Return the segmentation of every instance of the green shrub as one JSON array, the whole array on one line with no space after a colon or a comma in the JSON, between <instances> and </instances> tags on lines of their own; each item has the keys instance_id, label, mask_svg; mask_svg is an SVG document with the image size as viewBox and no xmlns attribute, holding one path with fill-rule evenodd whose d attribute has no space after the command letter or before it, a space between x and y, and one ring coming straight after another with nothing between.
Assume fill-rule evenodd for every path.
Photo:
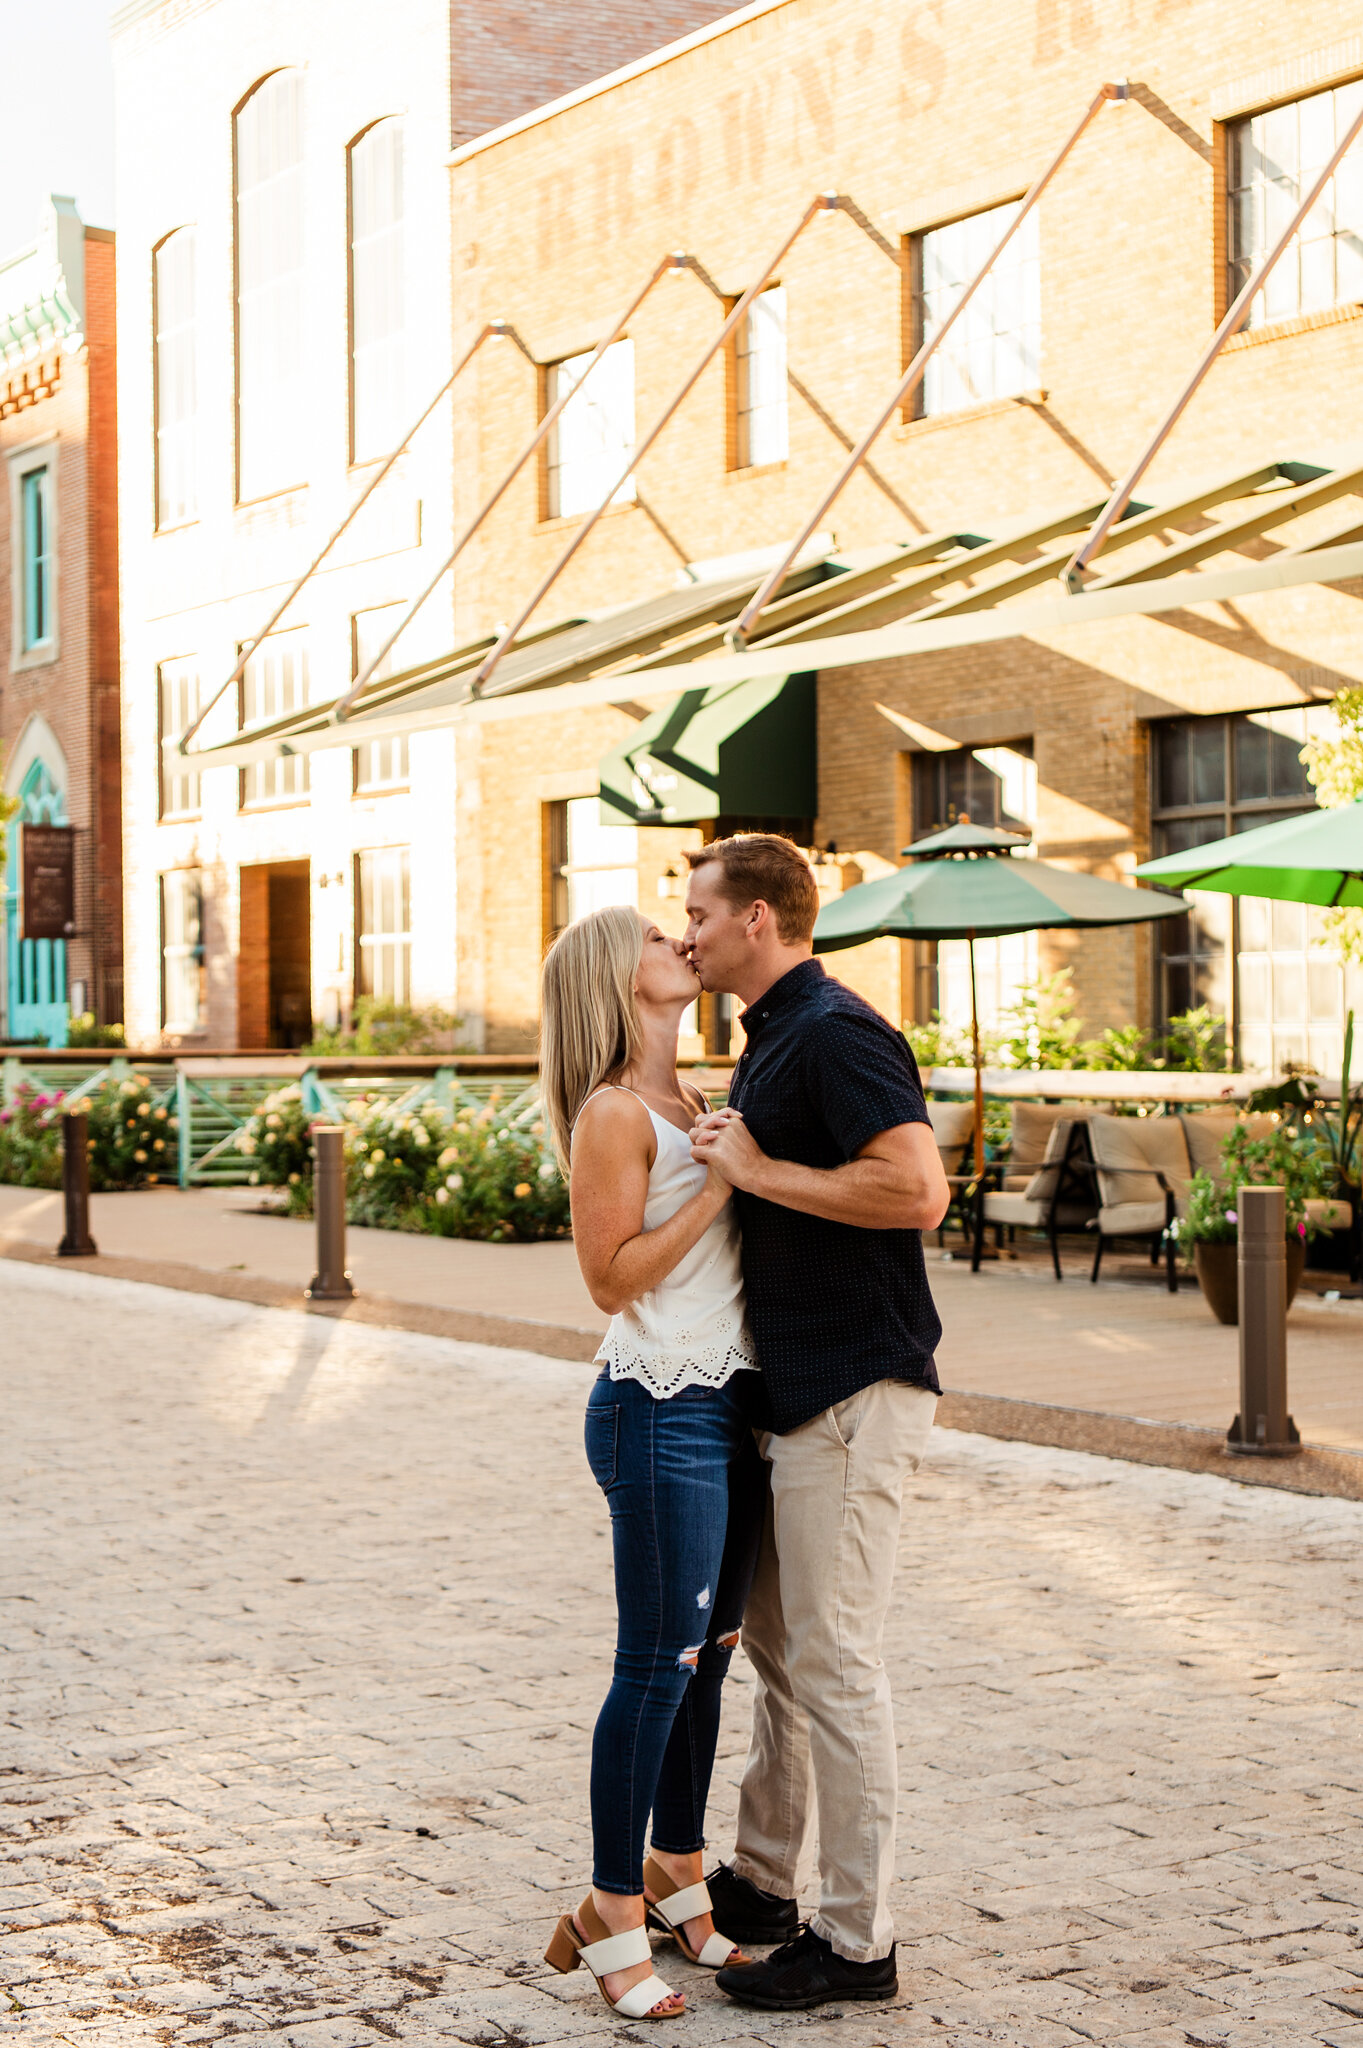
<instances>
[{"instance_id":1,"label":"green shrub","mask_svg":"<svg viewBox=\"0 0 1363 2048\"><path fill-rule=\"evenodd\" d=\"M251 1185L278 1186L287 1190L289 1213L304 1216L312 1214L313 1148L311 1138L312 1116L304 1109L301 1086L294 1084L268 1095L235 1137L236 1150L252 1162Z\"/></svg>"},{"instance_id":2,"label":"green shrub","mask_svg":"<svg viewBox=\"0 0 1363 2048\"><path fill-rule=\"evenodd\" d=\"M346 1122L347 1214L354 1224L492 1241L534 1241L566 1235L569 1227L568 1191L558 1171L538 1107L519 1096L508 1104L495 1088L486 1104L457 1094L450 1106L431 1099L412 1106L395 1105L381 1097L361 1097L351 1104ZM252 1160L252 1184L286 1187L292 1214L311 1213L313 1196L312 1120L303 1110L300 1090L293 1086L267 1098L237 1138L238 1149Z\"/></svg>"},{"instance_id":3,"label":"green shrub","mask_svg":"<svg viewBox=\"0 0 1363 2048\"><path fill-rule=\"evenodd\" d=\"M8 1104L0 1109L0 1183L48 1189L60 1187L62 1174L60 1130L53 1107L61 1101L58 1095L45 1093L32 1084L21 1084Z\"/></svg>"},{"instance_id":4,"label":"green shrub","mask_svg":"<svg viewBox=\"0 0 1363 2048\"><path fill-rule=\"evenodd\" d=\"M421 1055L453 1050L462 1019L435 1006L421 1009L363 996L356 1003L349 1029L319 1030L303 1051L314 1056L366 1056Z\"/></svg>"},{"instance_id":5,"label":"green shrub","mask_svg":"<svg viewBox=\"0 0 1363 2048\"><path fill-rule=\"evenodd\" d=\"M67 1032L67 1047L72 1048L103 1048L122 1049L126 1044L123 1024L100 1025L93 1012L87 1011L69 1018Z\"/></svg>"},{"instance_id":6,"label":"green shrub","mask_svg":"<svg viewBox=\"0 0 1363 2048\"><path fill-rule=\"evenodd\" d=\"M1172 1226L1181 1250L1191 1263L1196 1242L1234 1243L1238 1235L1238 1194L1244 1186L1279 1185L1285 1188L1287 1235L1309 1241L1319 1229L1306 1212L1307 1201L1328 1193L1333 1176L1327 1155L1304 1140L1296 1127L1284 1124L1262 1139L1251 1136L1248 1126L1240 1125L1222 1142L1222 1172L1214 1177L1203 1170L1192 1177L1184 1216Z\"/></svg>"},{"instance_id":7,"label":"green shrub","mask_svg":"<svg viewBox=\"0 0 1363 2048\"><path fill-rule=\"evenodd\" d=\"M62 1110L86 1113L91 1191L102 1192L155 1184L178 1177L178 1123L164 1103L158 1104L148 1083L134 1076L107 1077L97 1086L62 1094L22 1086L0 1116L0 1182L51 1188L61 1186Z\"/></svg>"}]
</instances>

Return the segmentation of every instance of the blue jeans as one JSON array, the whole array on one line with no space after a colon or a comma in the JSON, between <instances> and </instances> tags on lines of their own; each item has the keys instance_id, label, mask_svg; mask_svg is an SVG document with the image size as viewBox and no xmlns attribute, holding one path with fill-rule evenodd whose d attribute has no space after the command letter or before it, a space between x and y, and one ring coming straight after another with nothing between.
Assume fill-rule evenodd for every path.
<instances>
[{"instance_id":1,"label":"blue jeans","mask_svg":"<svg viewBox=\"0 0 1363 2048\"><path fill-rule=\"evenodd\" d=\"M721 1687L738 1634L761 1532L766 1480L747 1419L743 1372L718 1389L694 1386L661 1401L635 1380L612 1382L604 1371L589 1396L585 1425L587 1459L611 1513L618 1626L613 1681L595 1727L590 1775L595 1887L630 1896L642 1892L645 1830L652 1810L652 1845L666 1852L686 1854L704 1847L704 1818L719 1726Z\"/></svg>"}]
</instances>

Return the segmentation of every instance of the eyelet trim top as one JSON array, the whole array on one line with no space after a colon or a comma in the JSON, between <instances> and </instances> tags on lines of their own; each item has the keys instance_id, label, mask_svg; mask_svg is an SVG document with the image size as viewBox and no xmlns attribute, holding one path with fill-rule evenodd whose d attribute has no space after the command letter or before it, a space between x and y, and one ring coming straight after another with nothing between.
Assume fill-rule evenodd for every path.
<instances>
[{"instance_id":1,"label":"eyelet trim top","mask_svg":"<svg viewBox=\"0 0 1363 2048\"><path fill-rule=\"evenodd\" d=\"M613 1381L635 1380L664 1400L691 1386L722 1387L737 1371L758 1369L747 1321L740 1258L740 1231L731 1201L677 1266L658 1285L612 1317L597 1356ZM643 1103L655 1125L656 1156L650 1171L644 1218L644 1231L658 1228L703 1187L707 1169L693 1161L687 1135Z\"/></svg>"}]
</instances>

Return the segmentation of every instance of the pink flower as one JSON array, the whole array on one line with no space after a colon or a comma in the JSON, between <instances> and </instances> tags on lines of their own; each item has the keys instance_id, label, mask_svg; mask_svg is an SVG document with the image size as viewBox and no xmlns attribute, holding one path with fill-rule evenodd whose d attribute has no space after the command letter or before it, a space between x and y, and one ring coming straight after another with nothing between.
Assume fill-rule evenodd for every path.
<instances>
[{"instance_id":1,"label":"pink flower","mask_svg":"<svg viewBox=\"0 0 1363 2048\"><path fill-rule=\"evenodd\" d=\"M1297 1225L1297 1232L1300 1237L1305 1238L1306 1234L1306 1226L1304 1220Z\"/></svg>"}]
</instances>

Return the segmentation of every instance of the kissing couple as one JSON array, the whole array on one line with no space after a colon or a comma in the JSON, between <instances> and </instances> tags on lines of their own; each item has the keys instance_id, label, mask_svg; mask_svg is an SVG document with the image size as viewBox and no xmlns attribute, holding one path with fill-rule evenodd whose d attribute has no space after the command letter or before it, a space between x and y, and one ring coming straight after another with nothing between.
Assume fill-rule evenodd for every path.
<instances>
[{"instance_id":1,"label":"kissing couple","mask_svg":"<svg viewBox=\"0 0 1363 2048\"><path fill-rule=\"evenodd\" d=\"M592 1891L557 1924L545 1960L562 1972L585 1964L614 2013L634 2021L676 2018L686 2001L653 1971L651 1928L741 2004L774 2011L893 1997L898 1989L889 1904L897 1797L896 1746L882 1638L893 1582L904 1483L924 1457L939 1387L933 1359L941 1330L926 1278L920 1231L941 1221L949 1196L913 1058L901 1033L811 957L818 893L811 866L787 838L757 833L720 839L689 855L686 939L675 941L632 907L598 909L561 931L543 963L541 1069L546 1116L570 1187L575 1248L592 1300L611 1315L585 1417L586 1457L611 1513L618 1631L612 1681L594 1730L591 1765ZM703 1876L704 1824L726 1672L740 1636L757 1682L733 1859ZM746 1044L720 1110L677 1072L679 1022L702 989L739 997ZM819 1907L802 1923L798 1903L802 1859L817 1815ZM745 1950L778 1944L762 1961Z\"/></svg>"}]
</instances>

